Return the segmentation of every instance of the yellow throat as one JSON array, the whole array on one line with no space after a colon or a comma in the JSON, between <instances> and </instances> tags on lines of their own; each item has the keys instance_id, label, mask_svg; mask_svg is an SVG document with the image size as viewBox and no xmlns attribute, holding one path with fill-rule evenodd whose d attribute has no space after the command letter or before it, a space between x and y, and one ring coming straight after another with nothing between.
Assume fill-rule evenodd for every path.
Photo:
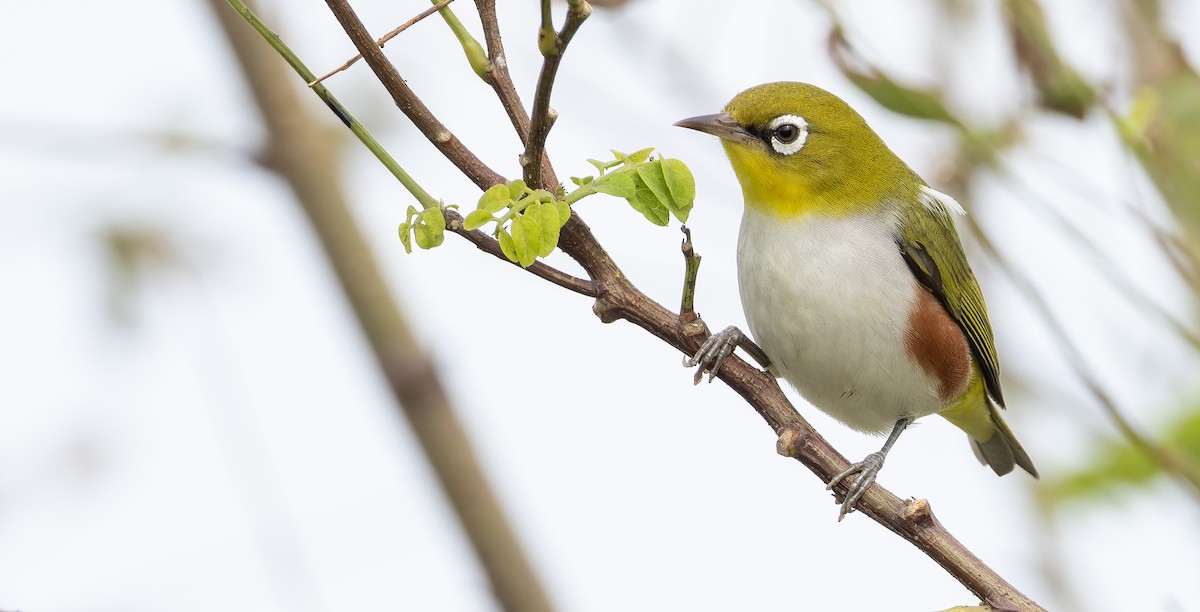
<instances>
[{"instance_id":1,"label":"yellow throat","mask_svg":"<svg viewBox=\"0 0 1200 612\"><path fill-rule=\"evenodd\" d=\"M723 110L738 124L756 133L765 134L772 120L790 113L804 118L804 155L780 156L761 138L750 140L721 140L743 190L746 205L764 210L780 217L797 217L815 213L838 218L880 211L895 202L915 201L922 182L918 175L899 159L867 125L864 119L845 102L811 85L800 83L774 83L749 90L734 98Z\"/></svg>"}]
</instances>

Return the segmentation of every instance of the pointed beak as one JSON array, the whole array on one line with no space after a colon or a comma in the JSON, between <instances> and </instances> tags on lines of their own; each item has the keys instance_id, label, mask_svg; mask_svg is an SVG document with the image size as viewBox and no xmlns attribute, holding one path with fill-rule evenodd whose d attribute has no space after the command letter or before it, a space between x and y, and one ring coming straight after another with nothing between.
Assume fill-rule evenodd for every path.
<instances>
[{"instance_id":1,"label":"pointed beak","mask_svg":"<svg viewBox=\"0 0 1200 612\"><path fill-rule=\"evenodd\" d=\"M688 118L678 121L673 125L691 129L710 134L734 142L747 142L758 141L757 137L748 131L727 113L719 113Z\"/></svg>"}]
</instances>

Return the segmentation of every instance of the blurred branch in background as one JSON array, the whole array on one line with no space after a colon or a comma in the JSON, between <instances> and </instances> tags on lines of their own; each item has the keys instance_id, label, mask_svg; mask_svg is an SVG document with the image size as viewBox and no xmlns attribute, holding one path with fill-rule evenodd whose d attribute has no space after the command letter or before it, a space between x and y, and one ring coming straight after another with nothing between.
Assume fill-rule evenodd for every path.
<instances>
[{"instance_id":1,"label":"blurred branch in background","mask_svg":"<svg viewBox=\"0 0 1200 612\"><path fill-rule=\"evenodd\" d=\"M291 77L277 56L223 0L210 0L210 5L221 24L257 104L268 134L263 163L288 183L322 245L333 270L397 402L431 464L486 573L500 607L510 611L544 611L553 609L490 487L428 355L420 348L354 218L340 184L338 156L320 122L304 110L299 98L300 83Z\"/></svg>"},{"instance_id":2,"label":"blurred branch in background","mask_svg":"<svg viewBox=\"0 0 1200 612\"><path fill-rule=\"evenodd\" d=\"M1035 308L1054 335L1060 349L1072 369L1133 449L1140 453L1144 463L1148 463L1175 477L1188 487L1188 491L1200 503L1200 466L1195 459L1154 441L1139 431L1125 415L1108 392L1102 387L1086 361L1082 352L1062 326L1045 297L1023 273L1018 270L992 242L985 231L973 217L966 220L967 225L984 251ZM1115 471L1111 476L1119 476Z\"/></svg>"},{"instance_id":3,"label":"blurred branch in background","mask_svg":"<svg viewBox=\"0 0 1200 612\"><path fill-rule=\"evenodd\" d=\"M1028 75L1038 93L1038 104L1046 110L1057 112L1081 119L1091 110L1097 101L1096 91L1070 66L1060 56L1050 34L1043 10L1036 0L1004 0L1003 11L1018 66Z\"/></svg>"},{"instance_id":4,"label":"blurred branch in background","mask_svg":"<svg viewBox=\"0 0 1200 612\"><path fill-rule=\"evenodd\" d=\"M1125 16L1123 20L1134 61L1135 97L1131 111L1116 120L1127 146L1133 153L1179 222L1189 242L1188 249L1193 263L1200 259L1200 76L1188 62L1179 44L1164 27L1162 9L1157 0L1126 0L1122 4Z\"/></svg>"},{"instance_id":5,"label":"blurred branch in background","mask_svg":"<svg viewBox=\"0 0 1200 612\"><path fill-rule=\"evenodd\" d=\"M205 414L222 448L222 463L235 487L245 515L252 525L259 559L280 610L320 612L328 609L312 560L304 550L302 533L292 506L288 503L267 454L266 436L245 401L247 388L235 361L229 358L236 350L225 330L212 315L213 297L205 285L199 258L190 256L180 243L179 236L168 227L126 221L104 226L99 234L107 266L108 281L105 292L112 322L123 329L142 322L135 309L139 297L155 281L171 275L190 277L195 294L194 303L207 303L200 321L182 326L196 342L188 354L196 371L210 382L201 388L210 396Z\"/></svg>"}]
</instances>

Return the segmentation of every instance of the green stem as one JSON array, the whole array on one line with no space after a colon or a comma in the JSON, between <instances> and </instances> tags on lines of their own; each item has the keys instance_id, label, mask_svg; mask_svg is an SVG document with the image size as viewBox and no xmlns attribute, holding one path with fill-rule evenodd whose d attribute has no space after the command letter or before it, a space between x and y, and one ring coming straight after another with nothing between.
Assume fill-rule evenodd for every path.
<instances>
[{"instance_id":1,"label":"green stem","mask_svg":"<svg viewBox=\"0 0 1200 612\"><path fill-rule=\"evenodd\" d=\"M544 57L555 56L560 52L558 35L553 26L550 0L542 0L541 5L541 25L539 29L539 33L538 44L539 50Z\"/></svg>"},{"instance_id":2,"label":"green stem","mask_svg":"<svg viewBox=\"0 0 1200 612\"><path fill-rule=\"evenodd\" d=\"M317 83L311 88L352 132L419 202L426 209L440 206L439 202L420 186L375 139L361 123L350 114L322 83ZM285 43L268 27L240 0L227 0L228 4L243 17L304 80L306 84L316 80L315 76Z\"/></svg>"},{"instance_id":3,"label":"green stem","mask_svg":"<svg viewBox=\"0 0 1200 612\"><path fill-rule=\"evenodd\" d=\"M685 260L685 274L680 312L681 316L694 312L694 301L699 268L702 257L695 252L691 237L691 233L685 224L681 229L685 237L681 246L681 250Z\"/></svg>"},{"instance_id":4,"label":"green stem","mask_svg":"<svg viewBox=\"0 0 1200 612\"><path fill-rule=\"evenodd\" d=\"M439 12L460 43L471 67L476 74L483 80L490 83L489 73L494 69L492 63L482 45L471 35L449 7L449 5L441 8ZM439 0L432 0L433 4L438 4Z\"/></svg>"},{"instance_id":5,"label":"green stem","mask_svg":"<svg viewBox=\"0 0 1200 612\"><path fill-rule=\"evenodd\" d=\"M579 187L565 196L566 197L562 200L569 205L572 205L583 198L599 192L591 185L593 184L589 183Z\"/></svg>"}]
</instances>

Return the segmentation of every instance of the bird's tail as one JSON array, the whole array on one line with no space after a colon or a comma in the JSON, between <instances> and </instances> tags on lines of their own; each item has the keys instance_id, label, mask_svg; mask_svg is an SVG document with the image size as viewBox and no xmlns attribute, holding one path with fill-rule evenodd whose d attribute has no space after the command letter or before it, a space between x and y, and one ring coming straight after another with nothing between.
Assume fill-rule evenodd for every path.
<instances>
[{"instance_id":1,"label":"bird's tail","mask_svg":"<svg viewBox=\"0 0 1200 612\"><path fill-rule=\"evenodd\" d=\"M997 475L1004 475L1012 471L1014 465L1018 465L1034 477L1038 477L1038 473L1030 458L1001 417L996 406L987 396L981 380L975 377L966 393L952 406L939 414L967 433L972 450L980 462L991 467Z\"/></svg>"},{"instance_id":2,"label":"bird's tail","mask_svg":"<svg viewBox=\"0 0 1200 612\"><path fill-rule=\"evenodd\" d=\"M969 437L971 447L980 462L991 467L997 475L1004 475L1012 471L1014 464L1018 465L1032 476L1038 477L1038 473L1030 458L999 414L995 406L990 401L986 401L989 416L993 426L993 433L991 437L983 441Z\"/></svg>"}]
</instances>

